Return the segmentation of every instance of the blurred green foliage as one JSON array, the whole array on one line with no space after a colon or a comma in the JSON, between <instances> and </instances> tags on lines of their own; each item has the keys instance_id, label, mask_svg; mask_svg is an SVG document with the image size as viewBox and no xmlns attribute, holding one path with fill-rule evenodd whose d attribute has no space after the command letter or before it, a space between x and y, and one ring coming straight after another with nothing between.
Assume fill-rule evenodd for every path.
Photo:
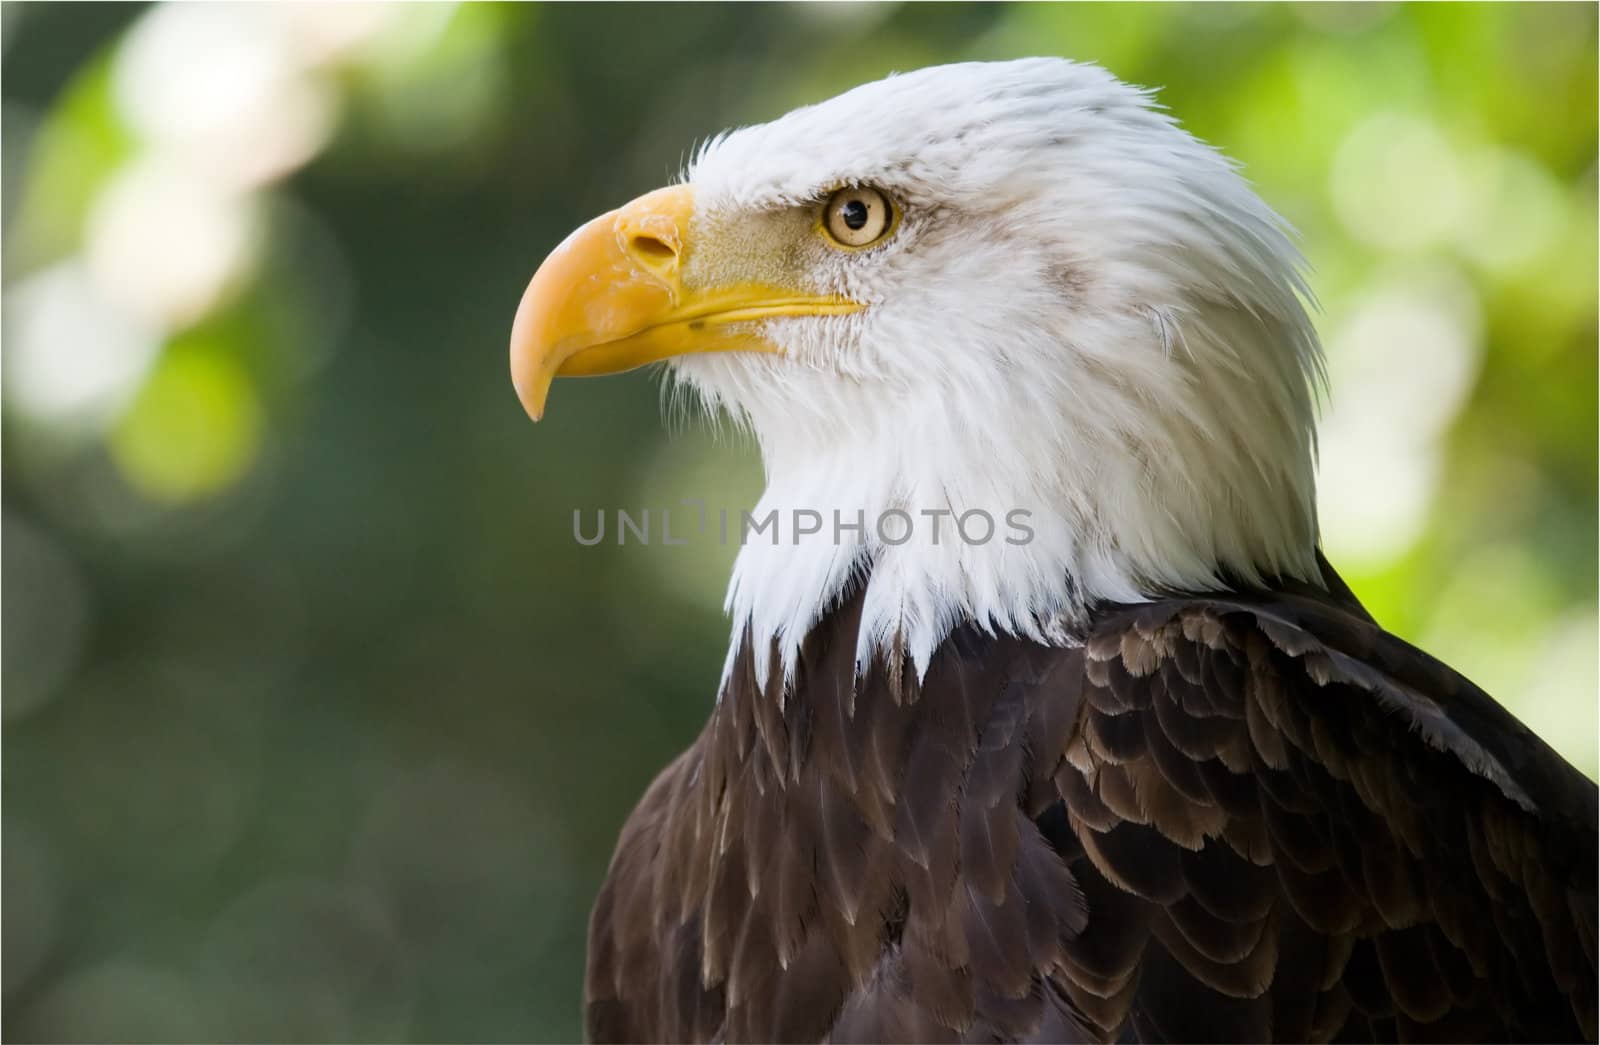
<instances>
[{"instance_id":1,"label":"blurred green foliage","mask_svg":"<svg viewBox=\"0 0 1600 1045\"><path fill-rule=\"evenodd\" d=\"M1593 776L1596 770L1596 13L1592 5L578 6L9 6L4 15L4 1034L33 1040L525 1040L577 1036L585 916L623 816L708 712L727 634L718 606L732 548L578 547L569 535L573 508L666 509L687 495L736 510L753 502L761 476L752 448L690 428L667 436L648 376L561 384L546 424L529 427L506 379L505 335L524 280L571 226L672 177L693 141L899 69L952 60L1048 53L1101 62L1126 80L1152 85L1188 127L1226 150L1305 236L1333 372L1322 478L1326 551L1385 624L1467 671Z\"/></svg>"}]
</instances>

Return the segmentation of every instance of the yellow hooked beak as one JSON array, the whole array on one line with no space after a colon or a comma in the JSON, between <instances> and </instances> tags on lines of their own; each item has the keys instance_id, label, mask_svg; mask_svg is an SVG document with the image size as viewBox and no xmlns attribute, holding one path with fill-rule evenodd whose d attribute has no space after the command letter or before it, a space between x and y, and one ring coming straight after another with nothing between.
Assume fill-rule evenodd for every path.
<instances>
[{"instance_id":1,"label":"yellow hooked beak","mask_svg":"<svg viewBox=\"0 0 1600 1045\"><path fill-rule=\"evenodd\" d=\"M777 347L760 335L754 322L777 316L843 314L862 307L843 298L814 295L752 281L705 285L685 278L685 267L697 247L690 241L694 199L691 185L659 189L593 220L572 233L541 265L523 295L512 328L510 355L513 383L524 408L536 422L543 413L550 385L556 376L585 376L621 372L670 357L695 352L741 351L778 352Z\"/></svg>"}]
</instances>

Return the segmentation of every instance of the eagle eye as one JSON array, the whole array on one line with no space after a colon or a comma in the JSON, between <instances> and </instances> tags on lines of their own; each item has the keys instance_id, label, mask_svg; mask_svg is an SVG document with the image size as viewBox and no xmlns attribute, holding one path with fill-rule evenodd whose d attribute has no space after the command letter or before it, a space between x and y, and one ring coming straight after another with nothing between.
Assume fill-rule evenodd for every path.
<instances>
[{"instance_id":1,"label":"eagle eye","mask_svg":"<svg viewBox=\"0 0 1600 1045\"><path fill-rule=\"evenodd\" d=\"M886 194L877 189L869 187L852 187L839 190L828 199L824 207L822 225L828 236L835 244L848 248L860 248L868 246L886 237L895 224L893 206Z\"/></svg>"}]
</instances>

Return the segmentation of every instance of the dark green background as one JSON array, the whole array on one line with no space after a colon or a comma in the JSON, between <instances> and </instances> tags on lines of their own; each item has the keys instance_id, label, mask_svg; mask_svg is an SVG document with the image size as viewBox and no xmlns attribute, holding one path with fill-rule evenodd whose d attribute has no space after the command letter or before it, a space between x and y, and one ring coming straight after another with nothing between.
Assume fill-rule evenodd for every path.
<instances>
[{"instance_id":1,"label":"dark green background","mask_svg":"<svg viewBox=\"0 0 1600 1045\"><path fill-rule=\"evenodd\" d=\"M558 384L546 423L531 427L511 394L504 344L524 281L570 227L672 177L694 140L892 71L947 60L1049 53L1102 62L1126 80L1154 85L1185 124L1245 163L1246 175L1305 233L1343 420L1323 444L1348 475L1323 484L1328 553L1387 625L1464 668L1593 775L1596 767L1595 12L1593 6L489 6L347 10L6 4L4 14L5 366L4 477L4 1034L15 1040L525 1040L577 1036L585 918L623 816L708 713L727 635L719 604L732 548L578 547L569 536L573 508L664 509L691 495L734 511L753 503L761 473L751 447L691 425L667 435L648 375ZM216 194L219 173L267 139L224 147L192 130L151 127L138 92L180 86L172 112L222 107L246 62L218 64L218 34L314 98L326 129L295 162ZM180 306L143 286L190 243L182 192L173 219L116 244L116 194L145 168L183 181L249 233L232 277ZM1410 450L1376 459L1360 434L1399 424ZM70 400L130 357L138 361L87 409ZM70 335L103 307L120 335ZM318 50L319 28L349 24L344 41ZM145 355L120 346L132 314Z\"/></svg>"}]
</instances>

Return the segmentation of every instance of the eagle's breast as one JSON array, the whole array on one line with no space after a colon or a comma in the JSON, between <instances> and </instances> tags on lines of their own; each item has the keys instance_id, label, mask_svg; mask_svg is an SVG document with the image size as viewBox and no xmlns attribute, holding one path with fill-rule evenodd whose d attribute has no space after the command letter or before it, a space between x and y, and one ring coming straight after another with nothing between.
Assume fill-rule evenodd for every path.
<instances>
[{"instance_id":1,"label":"eagle's breast","mask_svg":"<svg viewBox=\"0 0 1600 1045\"><path fill-rule=\"evenodd\" d=\"M1178 600L1104 612L1082 642L1060 649L959 628L939 650L924 680L876 665L860 680L853 669L859 594L808 635L793 689L781 699L782 674L757 680L745 650L702 737L659 778L629 823L594 915L587 992L589 1030L596 1040L1218 1040L1571 1039L1595 1034L1593 851L1550 847L1551 824L1594 842L1594 820L1579 779L1538 780L1532 798L1463 767L1468 737L1449 733L1489 712L1484 695L1436 662L1413 662L1406 683L1387 681L1408 648L1326 597ZM1383 704L1421 684L1444 711L1436 743L1395 721L1412 710ZM1526 762L1523 738L1496 737L1470 753L1498 767ZM1371 678L1353 678L1344 663L1358 651Z\"/></svg>"}]
</instances>

